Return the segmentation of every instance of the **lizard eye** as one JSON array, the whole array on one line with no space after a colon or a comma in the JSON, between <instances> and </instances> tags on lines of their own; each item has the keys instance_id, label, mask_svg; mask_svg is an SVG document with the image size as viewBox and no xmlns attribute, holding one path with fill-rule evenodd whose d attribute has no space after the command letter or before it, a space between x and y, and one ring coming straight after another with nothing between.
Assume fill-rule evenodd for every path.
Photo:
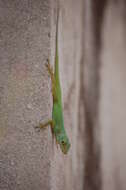
<instances>
[{"instance_id":1,"label":"lizard eye","mask_svg":"<svg viewBox=\"0 0 126 190\"><path fill-rule=\"evenodd\" d=\"M62 144L65 145L64 139L63 141L62 139Z\"/></svg>"}]
</instances>

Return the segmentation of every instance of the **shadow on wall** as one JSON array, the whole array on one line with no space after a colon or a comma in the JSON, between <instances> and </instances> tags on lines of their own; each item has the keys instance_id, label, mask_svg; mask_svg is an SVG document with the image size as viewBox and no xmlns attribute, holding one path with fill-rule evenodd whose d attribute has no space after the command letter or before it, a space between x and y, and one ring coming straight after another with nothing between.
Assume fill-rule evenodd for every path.
<instances>
[{"instance_id":1,"label":"shadow on wall","mask_svg":"<svg viewBox=\"0 0 126 190\"><path fill-rule=\"evenodd\" d=\"M101 0L97 0L95 1L90 1L89 5L86 9L86 15L84 15L85 18L86 32L84 32L85 38L84 43L84 44L87 43L90 48L90 54L84 55L82 63L84 62L84 71L83 80L80 81L84 81L84 87L81 83L82 88L81 88L83 92L80 93L82 97L80 98L84 101L83 102L85 109L85 119L86 123L85 130L85 151L86 153L85 158L85 162L84 189L89 190L101 190L102 185L101 170L100 166L101 160L101 148L98 142L99 141L96 136L97 132L99 133L98 119L98 115L99 109L98 111L99 103L99 96L100 80L99 75L101 62L100 61L100 54L102 46L101 36L105 7L106 9L107 0L99 1ZM88 87L87 85L85 81L88 81ZM85 45L83 45L85 50ZM85 42L86 39L87 42Z\"/></svg>"},{"instance_id":2,"label":"shadow on wall","mask_svg":"<svg viewBox=\"0 0 126 190\"><path fill-rule=\"evenodd\" d=\"M83 77L84 87L82 83L81 99L83 99L83 103L85 108L86 121L85 134L86 137L85 142L85 151L86 153L85 162L84 189L89 190L101 190L103 186L104 180L102 173L105 171L101 171L101 167L102 159L101 155L104 150L103 149L100 139L100 130L102 126L99 125L100 111L102 110L99 110L101 97L101 88L105 88L105 86L103 87L102 86L101 74L101 67L104 61L101 59L101 55L102 51L109 51L109 53L112 57L116 57L114 53L112 55L112 41L110 40L108 49L106 50L103 49L106 38L103 39L103 31L108 34L110 32L112 36L114 23L118 19L123 20L123 27L124 25L123 31L125 32L126 5L126 1L122 0L104 0L102 1L98 0L96 1L88 1L88 7L86 7L86 16L85 25L86 25L84 34L85 38L84 43L87 44L90 52L86 52L86 45L83 45L86 53L83 58L84 66L85 69ZM106 9L110 9L112 15L115 6L117 11L116 17L112 17L113 21L110 27L108 32L104 25L105 25ZM117 175L111 179L114 181L111 183L116 184L117 182ZM104 189L112 190L109 185ZM105 141L107 141L107 136L105 136ZM112 137L111 141L114 141L114 137ZM111 69L115 67L113 62L113 65ZM115 51L116 54L119 55L119 53ZM112 78L110 75L110 82ZM113 134L109 129L108 133L110 132ZM112 104L112 110L114 107ZM110 89L106 89L105 92L108 90ZM125 177L123 175L122 179ZM114 151L112 154L114 155ZM104 135L106 134L101 134ZM112 153L112 148L111 151ZM109 178L108 181L109 183Z\"/></svg>"}]
</instances>

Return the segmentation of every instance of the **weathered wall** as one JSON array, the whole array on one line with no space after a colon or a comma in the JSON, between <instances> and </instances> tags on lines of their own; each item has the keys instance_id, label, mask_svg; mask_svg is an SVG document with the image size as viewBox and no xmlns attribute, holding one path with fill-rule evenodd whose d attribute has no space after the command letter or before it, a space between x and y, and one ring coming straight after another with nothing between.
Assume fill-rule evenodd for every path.
<instances>
[{"instance_id":1,"label":"weathered wall","mask_svg":"<svg viewBox=\"0 0 126 190\"><path fill-rule=\"evenodd\" d=\"M122 0L106 0L102 1L98 0L97 1L87 0L85 2L84 27L84 39L83 46L84 50L83 59L83 67L84 69L82 73L83 82L81 82L82 89L81 98L84 105L85 128L84 132L85 140L84 147L85 153L84 158L85 162L84 175L84 186L86 190L98 190L105 189L103 190L126 189L126 185L125 181L126 175L126 171L125 162L126 158L125 153L125 134L126 116L125 101L126 65L125 67L126 57L125 53L126 49L125 43L126 23L125 21L126 17L126 3Z\"/></svg>"},{"instance_id":2,"label":"weathered wall","mask_svg":"<svg viewBox=\"0 0 126 190\"><path fill-rule=\"evenodd\" d=\"M60 0L59 37L59 48L60 70L61 81L63 97L64 119L65 126L71 143L71 148L67 156L63 155L52 137L50 127L38 132L35 128L40 122L47 121L51 116L52 106L51 83L45 64L48 57L53 67L54 65L57 5L57 1L53 0L24 0L4 1L0 0L0 190L38 190L42 189L47 190L105 190L126 189L125 178L126 174L125 159L125 127L126 119L125 93L126 69L125 62L126 58L125 51L125 18L126 4L124 0L95 0L97 1L89 0Z\"/></svg>"},{"instance_id":3,"label":"weathered wall","mask_svg":"<svg viewBox=\"0 0 126 190\"><path fill-rule=\"evenodd\" d=\"M52 142L51 133L49 128L40 133L39 133L33 128L41 121L43 121L50 117L51 113L50 111L51 107L51 95L50 91L49 78L45 65L46 60L49 55L50 44L49 40L50 24L49 19L50 6L49 1L34 0L28 1L20 1L16 0L12 1L8 0L4 1L0 0L0 5L0 189L16 190L20 189L22 190L43 189L50 189L50 181L49 183Z\"/></svg>"},{"instance_id":4,"label":"weathered wall","mask_svg":"<svg viewBox=\"0 0 126 190\"><path fill-rule=\"evenodd\" d=\"M102 163L103 185L103 189L114 190L120 189L121 190L126 190L126 163L125 165L126 159L126 86L125 88L126 80L126 5L125 1L108 1L105 13L103 29L102 30L102 37L103 45L101 55L101 59L102 63L101 68L101 88L100 92L101 96L100 105L100 115L101 131L102 153Z\"/></svg>"},{"instance_id":5,"label":"weathered wall","mask_svg":"<svg viewBox=\"0 0 126 190\"><path fill-rule=\"evenodd\" d=\"M52 104L51 85L50 79L45 65L47 57L50 57L51 65L54 65L55 43L56 16L57 12L57 1L39 0L21 1L17 0L11 1L8 0L4 1L0 0L0 190L20 190L38 190L42 189L46 190L50 189L54 190L73 189L83 190L83 157L78 155L79 151L78 144L78 137L82 148L83 140L79 138L78 119L78 114L80 75L79 77L81 52L82 28L82 17L83 1L79 0L60 1L59 40L59 49L61 82L63 90L64 114L65 125L72 145L68 155L64 156L56 145L55 140L52 139L51 131L49 127L39 132L33 128L40 123L45 121L51 117Z\"/></svg>"},{"instance_id":6,"label":"weathered wall","mask_svg":"<svg viewBox=\"0 0 126 190\"><path fill-rule=\"evenodd\" d=\"M60 72L62 89L64 106L64 118L65 126L71 142L71 147L70 151L66 157L54 146L55 150L54 154L52 158L51 169L51 174L52 176L51 181L51 185L53 190L66 189L76 189L80 190L83 189L83 176L82 174L84 170L82 171L84 163L82 155L81 158L78 153L80 145L83 145L83 138L80 139L80 133L78 126L79 120L78 122L79 100L80 78L79 71L80 73L80 65L82 48L81 44L82 40L82 21L83 1L70 0L66 1L65 0L61 0L60 3L59 31L59 46L60 68ZM54 13L52 13L54 16L54 20L52 24L52 28L54 28L54 31L52 31L52 40L55 36L55 28L56 8L57 6L54 4L52 5ZM54 55L55 47L52 50L52 56ZM52 44L53 48L55 44L53 39ZM79 140L80 140L80 144L78 144Z\"/></svg>"},{"instance_id":7,"label":"weathered wall","mask_svg":"<svg viewBox=\"0 0 126 190\"><path fill-rule=\"evenodd\" d=\"M84 110L83 117L85 118L84 141L84 160L85 164L84 171L84 188L87 190L101 190L102 186L101 165L101 150L100 135L99 114L99 110L100 88L100 68L101 62L100 58L102 43L101 36L103 20L104 16L104 12L106 4L106 1L102 1L98 0L97 1L87 0L85 3L84 16L83 14L84 19L84 23L83 25L84 29L83 36L84 36L83 43L83 56L82 67L83 69L81 81L81 100L83 104Z\"/></svg>"}]
</instances>

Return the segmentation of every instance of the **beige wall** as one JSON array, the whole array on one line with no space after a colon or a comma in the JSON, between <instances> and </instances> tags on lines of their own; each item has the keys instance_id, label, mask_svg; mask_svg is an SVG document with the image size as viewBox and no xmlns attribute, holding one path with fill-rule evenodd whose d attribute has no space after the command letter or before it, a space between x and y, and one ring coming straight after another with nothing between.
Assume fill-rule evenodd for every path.
<instances>
[{"instance_id":1,"label":"beige wall","mask_svg":"<svg viewBox=\"0 0 126 190\"><path fill-rule=\"evenodd\" d=\"M60 149L56 147L55 139L53 140L50 128L38 132L33 128L40 123L47 120L51 117L52 107L51 82L45 65L47 58L50 58L51 65L54 66L55 42L56 16L57 10L57 2L45 0L17 1L4 1L0 0L0 190L6 189L36 190L42 189L45 190L50 189L54 190L71 189L82 189L83 175L80 174L81 166L84 164L78 160L78 135L79 133L78 124L79 80L81 45L82 34L81 29L82 1L60 1L59 41L60 74L63 93L64 120L66 129L72 145L69 153L66 157L61 153ZM80 142L82 145L83 138Z\"/></svg>"},{"instance_id":2,"label":"beige wall","mask_svg":"<svg viewBox=\"0 0 126 190\"><path fill-rule=\"evenodd\" d=\"M59 37L59 47L60 71L63 98L64 120L65 125L71 144L71 148L68 155L64 156L56 145L55 141L52 137L50 127L38 132L34 127L47 120L51 117L52 107L51 82L45 65L47 58L50 58L50 64L54 67L56 21L57 9L57 1L53 0L24 0L4 1L0 0L0 190L60 190L113 190L117 189L126 190L125 179L126 174L125 159L125 125L126 121L125 98L125 93L126 70L125 61L126 57L125 50L125 1L109 0L98 1L88 0L60 0Z\"/></svg>"},{"instance_id":3,"label":"beige wall","mask_svg":"<svg viewBox=\"0 0 126 190\"><path fill-rule=\"evenodd\" d=\"M105 15L102 35L103 45L101 55L101 59L102 63L101 68L101 86L100 115L101 130L102 152L102 160L103 182L103 190L107 189L114 190L118 189L125 190L126 188L126 181L125 183L126 175L126 167L125 163L126 159L126 127L125 129L126 123L126 90L125 86L126 80L126 58L125 29L126 29L125 22L125 12L126 8L124 2L120 2L116 4L109 2L106 10Z\"/></svg>"},{"instance_id":4,"label":"beige wall","mask_svg":"<svg viewBox=\"0 0 126 190\"><path fill-rule=\"evenodd\" d=\"M96 2L90 1L85 1L85 5L84 42L84 77L83 75L84 82L84 86L83 90L84 94L83 98L84 100L85 118L86 122L85 129L85 141L84 146L86 151L84 157L85 161L84 180L84 186L86 190L98 190L105 189L103 190L126 189L125 180L126 176L125 159L125 126L126 120L125 97L126 68L125 64L126 58L125 49L126 51L125 40L125 33L126 29L125 25L126 11L126 5L125 1L116 1L106 0L101 2L97 0Z\"/></svg>"}]
</instances>

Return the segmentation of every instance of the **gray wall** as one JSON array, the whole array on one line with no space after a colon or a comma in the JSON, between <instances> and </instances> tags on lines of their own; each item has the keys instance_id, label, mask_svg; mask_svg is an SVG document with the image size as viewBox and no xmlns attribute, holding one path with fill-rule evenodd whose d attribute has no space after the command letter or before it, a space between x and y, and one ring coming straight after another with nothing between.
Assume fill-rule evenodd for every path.
<instances>
[{"instance_id":1,"label":"gray wall","mask_svg":"<svg viewBox=\"0 0 126 190\"><path fill-rule=\"evenodd\" d=\"M54 65L57 5L57 1L53 0L12 0L0 0L0 190L74 190L113 190L117 189L126 190L125 175L126 177L125 156L125 132L126 116L125 95L126 69L125 62L126 58L125 51L125 36L126 3L122 0L95 0L60 0L59 39L60 76L61 80L63 98L64 120L65 125L71 144L71 148L67 156L63 155L52 136L50 126L40 132L34 128L41 122L47 121L51 117L52 109L52 105L51 82L45 64L48 57L52 66Z\"/></svg>"}]
</instances>

